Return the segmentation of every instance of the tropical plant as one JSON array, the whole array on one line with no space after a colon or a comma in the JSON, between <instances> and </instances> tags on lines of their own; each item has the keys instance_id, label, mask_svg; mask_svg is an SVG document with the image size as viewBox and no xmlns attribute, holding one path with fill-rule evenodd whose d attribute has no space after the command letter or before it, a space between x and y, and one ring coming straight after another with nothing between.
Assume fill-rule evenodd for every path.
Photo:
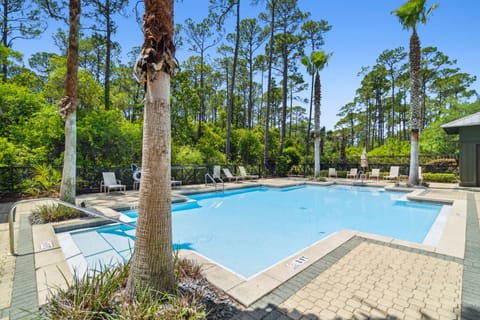
<instances>
[{"instance_id":1,"label":"tropical plant","mask_svg":"<svg viewBox=\"0 0 480 320\"><path fill-rule=\"evenodd\" d=\"M315 74L314 91L314 176L315 178L319 177L320 173L320 119L321 111L320 107L321 101L321 92L320 71L324 68L332 54L332 53L327 54L323 51L319 51L315 52L312 52L310 58L306 57L302 57L302 63L312 70Z\"/></svg>"},{"instance_id":2,"label":"tropical plant","mask_svg":"<svg viewBox=\"0 0 480 320\"><path fill-rule=\"evenodd\" d=\"M59 171L55 169L48 165L42 164L33 166L34 173L34 177L30 180L29 178L22 183L25 187L25 191L28 195L43 196L48 196L57 195L59 186L61 180L61 176Z\"/></svg>"},{"instance_id":3,"label":"tropical plant","mask_svg":"<svg viewBox=\"0 0 480 320\"><path fill-rule=\"evenodd\" d=\"M399 19L403 27L408 30L412 29L412 34L410 38L410 51L409 55L410 69L410 136L411 150L410 159L409 184L417 185L419 181L418 170L419 163L418 160L418 143L419 131L421 127L420 89L421 46L416 27L418 23L426 24L428 18L431 13L439 5L435 4L428 9L425 6L426 0L409 0L399 8L393 12Z\"/></svg>"}]
</instances>

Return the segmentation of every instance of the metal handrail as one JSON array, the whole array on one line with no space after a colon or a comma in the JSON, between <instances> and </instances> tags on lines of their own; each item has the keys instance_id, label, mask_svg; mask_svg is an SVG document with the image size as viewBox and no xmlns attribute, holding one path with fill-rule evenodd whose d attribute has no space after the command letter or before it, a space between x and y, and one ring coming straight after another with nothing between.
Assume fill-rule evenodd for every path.
<instances>
[{"instance_id":1,"label":"metal handrail","mask_svg":"<svg viewBox=\"0 0 480 320\"><path fill-rule=\"evenodd\" d=\"M78 210L88 215L112 221L118 223L126 225L133 228L137 228L135 224L130 223L111 217L105 215L91 210L87 208L79 207L68 202L59 199L53 198L38 198L32 199L22 200L14 203L10 209L8 215L9 231L10 251L11 255L19 255L15 252L14 237L14 215L16 212L17 205L31 202L52 201L58 204L74 209Z\"/></svg>"},{"instance_id":2,"label":"metal handrail","mask_svg":"<svg viewBox=\"0 0 480 320\"><path fill-rule=\"evenodd\" d=\"M213 183L215 188L216 191L217 189L217 183L214 177L213 177L208 173L206 173L205 178L205 184L206 186L209 178ZM216 177L222 184L222 192L224 192L224 182L220 177L216 176Z\"/></svg>"}]
</instances>

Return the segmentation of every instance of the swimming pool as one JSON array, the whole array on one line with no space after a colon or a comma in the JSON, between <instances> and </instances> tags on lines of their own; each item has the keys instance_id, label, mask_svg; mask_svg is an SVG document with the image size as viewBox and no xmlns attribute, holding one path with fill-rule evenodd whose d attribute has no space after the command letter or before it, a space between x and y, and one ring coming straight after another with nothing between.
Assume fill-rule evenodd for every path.
<instances>
[{"instance_id":1,"label":"swimming pool","mask_svg":"<svg viewBox=\"0 0 480 320\"><path fill-rule=\"evenodd\" d=\"M405 193L391 192L376 188L344 186L333 186L327 187L308 185L281 189L258 187L214 193L190 195L188 202L172 205L173 239L175 248L192 250L245 278L249 278L282 260L340 230L351 229L418 243L423 243L442 209L441 205L428 203L414 202L405 200ZM71 250L70 255L75 253L83 256L89 267L94 267L100 260L104 263L120 261L129 258L135 235L135 230L123 225L113 225L93 229L71 232L70 236L77 249ZM125 211L125 215L132 219L136 219L137 211Z\"/></svg>"}]
</instances>

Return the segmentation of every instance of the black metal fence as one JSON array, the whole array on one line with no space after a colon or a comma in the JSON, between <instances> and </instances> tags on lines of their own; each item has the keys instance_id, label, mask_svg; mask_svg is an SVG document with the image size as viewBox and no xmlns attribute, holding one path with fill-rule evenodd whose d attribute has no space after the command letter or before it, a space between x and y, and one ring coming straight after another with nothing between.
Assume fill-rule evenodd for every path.
<instances>
[{"instance_id":1,"label":"black metal fence","mask_svg":"<svg viewBox=\"0 0 480 320\"><path fill-rule=\"evenodd\" d=\"M85 193L98 192L100 189L100 184L102 180L102 172L109 172L113 171L118 179L130 189L132 189L134 184L133 173L131 166L122 166L118 167L101 167L89 168L77 167L77 194ZM11 167L0 167L0 199L22 196L27 188L29 183L34 177L36 173L33 167L9 166ZM213 172L213 165L193 166L183 166L175 165L171 167L171 173L172 179L182 181L183 184L200 184L205 183L205 174ZM410 158L406 156L396 156L394 157L368 157L369 170L372 168L378 168L383 172L388 172L391 166L400 166L400 174L408 175ZM290 172L280 173L275 162L272 158L266 168L262 163L254 165L247 166L247 171L251 174L257 174L263 177L272 177L289 174ZM331 167L335 167L338 170L348 170L351 168L360 168L360 157L343 161L338 160L332 161L325 160L321 162L321 169L326 170ZM419 161L420 165L424 166L424 172L433 172L426 164L432 160L442 158L459 159L454 155L419 155ZM304 176L312 176L314 169L313 163L301 165L297 165L296 175ZM439 168L441 172L458 172L458 167ZM220 164L224 167L228 167L234 172L238 172L236 164ZM61 170L61 167L54 167L54 169Z\"/></svg>"}]
</instances>

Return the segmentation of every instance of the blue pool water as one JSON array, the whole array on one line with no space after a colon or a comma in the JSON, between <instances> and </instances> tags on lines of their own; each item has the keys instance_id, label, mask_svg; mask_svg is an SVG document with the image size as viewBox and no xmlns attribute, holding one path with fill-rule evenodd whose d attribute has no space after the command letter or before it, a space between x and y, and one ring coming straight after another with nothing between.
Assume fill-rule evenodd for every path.
<instances>
[{"instance_id":1,"label":"blue pool water","mask_svg":"<svg viewBox=\"0 0 480 320\"><path fill-rule=\"evenodd\" d=\"M403 199L405 193L391 192L376 188L341 186L324 187L312 186L303 186L290 188L278 189L261 187L215 193L191 195L189 202L172 205L173 241L176 248L193 250L206 257L247 278L263 270L337 231L348 229L381 235L418 243L422 243L441 210L441 205L407 201ZM99 257L112 261L119 261L128 258L133 247L135 230L122 225L114 225L70 233L89 265L97 262ZM123 213L133 219L138 215L136 211L127 211Z\"/></svg>"}]
</instances>

